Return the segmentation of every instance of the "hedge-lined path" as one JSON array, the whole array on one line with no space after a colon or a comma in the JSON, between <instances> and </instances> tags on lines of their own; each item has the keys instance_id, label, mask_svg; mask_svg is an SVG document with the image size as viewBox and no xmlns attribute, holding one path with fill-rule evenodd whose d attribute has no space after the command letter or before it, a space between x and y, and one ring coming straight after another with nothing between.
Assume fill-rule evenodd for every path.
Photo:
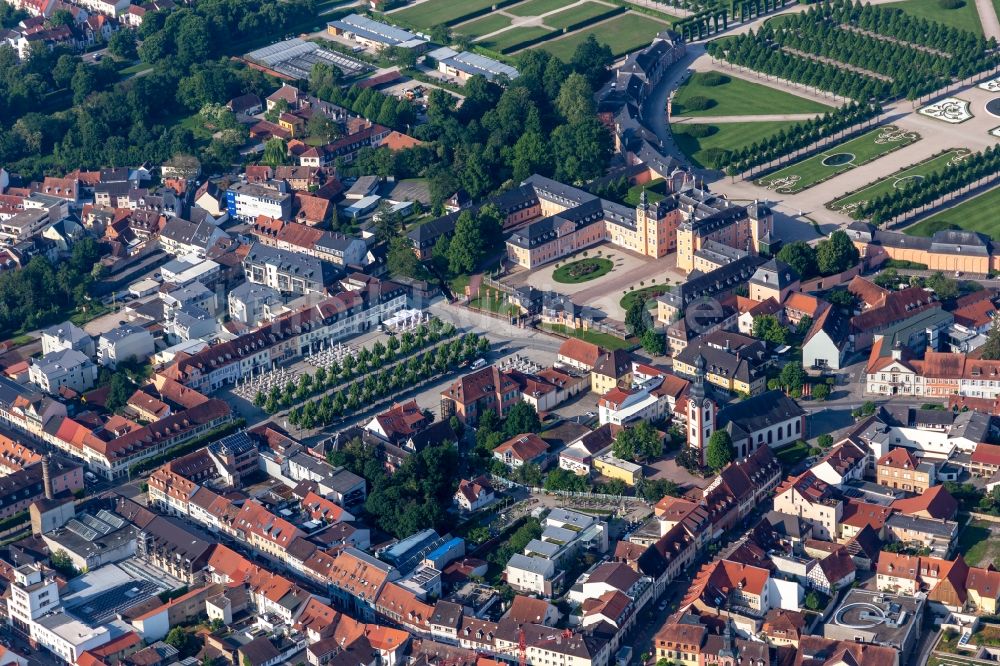
<instances>
[{"instance_id":1,"label":"hedge-lined path","mask_svg":"<svg viewBox=\"0 0 1000 666\"><path fill-rule=\"evenodd\" d=\"M715 116L672 116L670 121L672 125L695 124L710 124L779 121L805 121L823 114L815 113L801 113L799 114L775 114L753 115Z\"/></svg>"},{"instance_id":2,"label":"hedge-lined path","mask_svg":"<svg viewBox=\"0 0 1000 666\"><path fill-rule=\"evenodd\" d=\"M556 14L560 14L576 7L588 4L598 4L613 10L617 5L597 0L577 0L571 4L534 16L519 16L502 9L492 13L488 16L498 15L510 19L511 25L477 37L474 42L484 41L516 28L537 27L546 28L556 32L557 28L544 24L545 18ZM482 18L481 16L455 25L454 29L460 32L463 25L470 23Z\"/></svg>"}]
</instances>

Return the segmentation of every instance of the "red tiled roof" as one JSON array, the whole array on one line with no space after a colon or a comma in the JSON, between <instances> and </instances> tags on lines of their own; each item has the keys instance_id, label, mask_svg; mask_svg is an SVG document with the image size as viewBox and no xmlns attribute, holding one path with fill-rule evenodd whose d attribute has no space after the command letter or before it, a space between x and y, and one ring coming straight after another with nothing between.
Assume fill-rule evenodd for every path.
<instances>
[{"instance_id":1,"label":"red tiled roof","mask_svg":"<svg viewBox=\"0 0 1000 666\"><path fill-rule=\"evenodd\" d=\"M904 447L899 447L889 451L878 460L877 465L900 469L915 469L918 465L917 459Z\"/></svg>"},{"instance_id":2,"label":"red tiled roof","mask_svg":"<svg viewBox=\"0 0 1000 666\"><path fill-rule=\"evenodd\" d=\"M547 601L540 599L536 599L521 595L516 594L506 615L507 619L512 619L520 623L528 623L543 624L550 605Z\"/></svg>"},{"instance_id":3,"label":"red tiled roof","mask_svg":"<svg viewBox=\"0 0 1000 666\"><path fill-rule=\"evenodd\" d=\"M324 522L335 522L341 519L344 513L343 508L331 501L318 495L314 492L310 491L302 500L302 506L312 520L320 520Z\"/></svg>"},{"instance_id":4,"label":"red tiled roof","mask_svg":"<svg viewBox=\"0 0 1000 666\"><path fill-rule=\"evenodd\" d=\"M494 452L502 455L510 452L513 457L523 462L527 462L532 460L545 453L548 449L548 444L537 435L533 433L528 433L515 436L495 448Z\"/></svg>"},{"instance_id":5,"label":"red tiled roof","mask_svg":"<svg viewBox=\"0 0 1000 666\"><path fill-rule=\"evenodd\" d=\"M393 131L381 141L381 145L386 147L392 151L396 151L408 149L423 145L423 142L408 135L395 131Z\"/></svg>"},{"instance_id":6,"label":"red tiled roof","mask_svg":"<svg viewBox=\"0 0 1000 666\"><path fill-rule=\"evenodd\" d=\"M596 365L601 355L604 351L598 346L588 342L575 338L569 338L561 344L558 354L565 357L592 368Z\"/></svg>"},{"instance_id":7,"label":"red tiled roof","mask_svg":"<svg viewBox=\"0 0 1000 666\"><path fill-rule=\"evenodd\" d=\"M974 451L971 456L971 462L979 464L995 466L1000 466L1000 445L984 443L978 443Z\"/></svg>"},{"instance_id":8,"label":"red tiled roof","mask_svg":"<svg viewBox=\"0 0 1000 666\"><path fill-rule=\"evenodd\" d=\"M413 592L394 583L388 583L382 590L377 599L376 608L383 614L398 620L401 623L429 630L428 622L434 613L434 607L419 600Z\"/></svg>"},{"instance_id":9,"label":"red tiled roof","mask_svg":"<svg viewBox=\"0 0 1000 666\"><path fill-rule=\"evenodd\" d=\"M848 291L856 296L869 308L874 308L881 307L884 303L889 291L864 278L856 275L851 281L847 287Z\"/></svg>"},{"instance_id":10,"label":"red tiled roof","mask_svg":"<svg viewBox=\"0 0 1000 666\"><path fill-rule=\"evenodd\" d=\"M844 505L842 514L841 523L859 529L870 526L877 531L881 529L892 513L892 508L864 502L854 499L849 499Z\"/></svg>"},{"instance_id":11,"label":"red tiled roof","mask_svg":"<svg viewBox=\"0 0 1000 666\"><path fill-rule=\"evenodd\" d=\"M908 515L914 515L921 514L931 518L950 520L956 515L959 507L956 499L941 485L935 485L916 497L895 500L892 505L892 509Z\"/></svg>"},{"instance_id":12,"label":"red tiled roof","mask_svg":"<svg viewBox=\"0 0 1000 666\"><path fill-rule=\"evenodd\" d=\"M980 300L956 309L952 311L956 323L970 327L977 328L989 325L993 320L997 313L997 309L990 300Z\"/></svg>"}]
</instances>

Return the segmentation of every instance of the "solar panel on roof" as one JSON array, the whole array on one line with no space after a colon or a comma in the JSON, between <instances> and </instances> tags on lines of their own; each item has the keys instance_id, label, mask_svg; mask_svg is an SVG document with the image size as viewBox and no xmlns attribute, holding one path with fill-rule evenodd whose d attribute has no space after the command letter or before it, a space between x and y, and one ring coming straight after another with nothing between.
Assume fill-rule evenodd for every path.
<instances>
[{"instance_id":1,"label":"solar panel on roof","mask_svg":"<svg viewBox=\"0 0 1000 666\"><path fill-rule=\"evenodd\" d=\"M95 530L76 519L71 519L66 525L67 529L68 529L81 538L87 541L92 541L98 536L98 532Z\"/></svg>"},{"instance_id":2,"label":"solar panel on roof","mask_svg":"<svg viewBox=\"0 0 1000 666\"><path fill-rule=\"evenodd\" d=\"M99 518L113 527L119 529L125 525L125 520L119 516L105 509L101 509L96 515Z\"/></svg>"},{"instance_id":3,"label":"solar panel on roof","mask_svg":"<svg viewBox=\"0 0 1000 666\"><path fill-rule=\"evenodd\" d=\"M85 514L80 517L81 522L82 522L97 532L103 535L106 535L112 531L112 527L106 523L89 514Z\"/></svg>"}]
</instances>

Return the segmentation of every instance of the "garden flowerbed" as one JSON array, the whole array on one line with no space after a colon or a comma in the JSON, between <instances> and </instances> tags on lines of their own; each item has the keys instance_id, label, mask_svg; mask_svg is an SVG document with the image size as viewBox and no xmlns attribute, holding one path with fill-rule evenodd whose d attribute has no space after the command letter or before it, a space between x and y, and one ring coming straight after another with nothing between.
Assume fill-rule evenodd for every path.
<instances>
[{"instance_id":1,"label":"garden flowerbed","mask_svg":"<svg viewBox=\"0 0 1000 666\"><path fill-rule=\"evenodd\" d=\"M553 279L557 282L567 284L579 283L595 279L604 275L611 271L613 267L613 262L605 258L587 258L567 264L556 269L553 274Z\"/></svg>"}]
</instances>

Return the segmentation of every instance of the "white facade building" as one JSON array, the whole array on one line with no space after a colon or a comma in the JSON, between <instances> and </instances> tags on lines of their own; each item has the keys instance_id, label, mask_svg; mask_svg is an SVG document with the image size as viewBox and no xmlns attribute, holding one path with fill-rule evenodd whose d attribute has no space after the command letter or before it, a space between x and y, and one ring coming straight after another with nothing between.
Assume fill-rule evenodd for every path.
<instances>
[{"instance_id":1,"label":"white facade building","mask_svg":"<svg viewBox=\"0 0 1000 666\"><path fill-rule=\"evenodd\" d=\"M41 359L32 359L28 372L30 381L47 393L54 394L58 392L60 388L65 386L79 393L86 391L93 387L97 379L98 372L97 367L85 353L72 349L64 349L53 353L44 355Z\"/></svg>"},{"instance_id":2,"label":"white facade building","mask_svg":"<svg viewBox=\"0 0 1000 666\"><path fill-rule=\"evenodd\" d=\"M118 363L136 359L143 361L154 353L155 347L152 335L146 330L137 326L126 324L101 335L98 342L98 362L102 365L115 368Z\"/></svg>"}]
</instances>

